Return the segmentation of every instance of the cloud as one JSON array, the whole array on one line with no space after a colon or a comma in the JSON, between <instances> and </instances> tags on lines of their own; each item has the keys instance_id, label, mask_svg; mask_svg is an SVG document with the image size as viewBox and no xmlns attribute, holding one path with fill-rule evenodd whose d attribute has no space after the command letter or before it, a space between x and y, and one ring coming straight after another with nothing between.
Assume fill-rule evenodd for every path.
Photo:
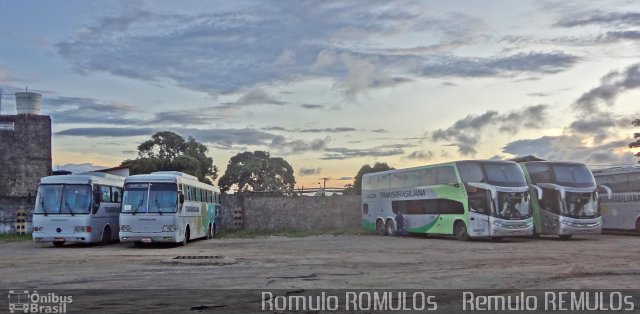
<instances>
[{"instance_id":1,"label":"cloud","mask_svg":"<svg viewBox=\"0 0 640 314\"><path fill-rule=\"evenodd\" d=\"M142 113L139 109L131 105L112 101L96 100L98 99L75 97L45 97L43 100L43 113L51 115L53 121L57 124L100 124L130 126L145 126L156 125L160 126L173 125L198 125L209 124L213 120L218 120L219 118L207 113L207 108L200 108L188 110L184 109L180 110L154 113L152 117L145 119L139 117Z\"/></svg>"},{"instance_id":2,"label":"cloud","mask_svg":"<svg viewBox=\"0 0 640 314\"><path fill-rule=\"evenodd\" d=\"M239 97L236 102L227 103L223 103L222 106L229 108L235 108L244 106L265 105L283 105L287 103L275 99L270 96L262 89L257 88L251 90Z\"/></svg>"},{"instance_id":3,"label":"cloud","mask_svg":"<svg viewBox=\"0 0 640 314\"><path fill-rule=\"evenodd\" d=\"M292 129L288 129L281 127L275 126L270 127L265 127L261 129L268 131L281 131L301 133L337 133L354 132L358 130L351 127L345 127L325 128L321 128L299 129L300 128Z\"/></svg>"},{"instance_id":4,"label":"cloud","mask_svg":"<svg viewBox=\"0 0 640 314\"><path fill-rule=\"evenodd\" d=\"M63 170L70 171L73 173L78 173L87 172L91 171L105 169L110 167L104 166L95 165L91 163L83 163L79 164L69 163L62 165L58 164L54 164L53 166L53 170L56 171Z\"/></svg>"},{"instance_id":5,"label":"cloud","mask_svg":"<svg viewBox=\"0 0 640 314\"><path fill-rule=\"evenodd\" d=\"M283 152L288 153L300 153L310 151L319 151L324 149L329 141L329 138L323 139L315 139L311 141L307 141L299 140L288 141L284 136L278 135L273 138L269 147L273 149L277 149Z\"/></svg>"},{"instance_id":6,"label":"cloud","mask_svg":"<svg viewBox=\"0 0 640 314\"><path fill-rule=\"evenodd\" d=\"M248 92L234 103L226 103L225 106L239 106L286 103L266 95L262 87L307 79L328 78L333 80L337 88L350 98L369 89L391 87L414 81L418 77L483 77L513 75L524 73L555 73L568 68L579 59L575 56L555 51L546 52L534 51L484 57L462 57L453 55L454 49L477 43L488 36L481 33L488 30L481 19L463 14L435 14L422 1L394 1L393 6L384 1L370 1L363 3L312 1L266 1L252 3L250 11L242 4L225 4L214 12L202 12L194 15L135 12L103 17L54 45L59 55L71 63L76 71L83 74L99 72L148 81L166 83L210 94ZM381 38L397 38L415 33L426 34L434 40L428 44L415 47L381 47L374 43ZM321 109L319 105L306 105L306 109Z\"/></svg>"},{"instance_id":7,"label":"cloud","mask_svg":"<svg viewBox=\"0 0 640 314\"><path fill-rule=\"evenodd\" d=\"M407 156L408 159L423 160L429 160L433 158L434 157L434 153L431 151L425 151L421 150L423 151L415 151L411 153L408 155Z\"/></svg>"},{"instance_id":8,"label":"cloud","mask_svg":"<svg viewBox=\"0 0 640 314\"><path fill-rule=\"evenodd\" d=\"M117 127L91 127L89 128L73 128L60 131L55 133L56 135L65 136L95 137L120 137L141 136L150 135L154 134L155 130L151 128L139 128Z\"/></svg>"},{"instance_id":9,"label":"cloud","mask_svg":"<svg viewBox=\"0 0 640 314\"><path fill-rule=\"evenodd\" d=\"M615 70L602 77L600 81L600 85L582 94L573 106L577 109L587 113L591 113L598 112L598 104L603 103L611 106L619 94L632 89L640 87L640 63L636 63L621 71Z\"/></svg>"},{"instance_id":10,"label":"cloud","mask_svg":"<svg viewBox=\"0 0 640 314\"><path fill-rule=\"evenodd\" d=\"M391 156L400 155L404 154L404 150L400 148L395 148L373 147L375 148L363 149L337 148L329 148L325 149L325 155L320 159L327 160L343 160L352 158L365 157L384 157Z\"/></svg>"},{"instance_id":11,"label":"cloud","mask_svg":"<svg viewBox=\"0 0 640 314\"><path fill-rule=\"evenodd\" d=\"M309 176L318 174L321 172L321 168L306 168L302 167L304 168L300 168L298 172L299 172L300 176Z\"/></svg>"},{"instance_id":12,"label":"cloud","mask_svg":"<svg viewBox=\"0 0 640 314\"><path fill-rule=\"evenodd\" d=\"M324 105L314 104L303 104L300 106L306 109L324 109Z\"/></svg>"},{"instance_id":13,"label":"cloud","mask_svg":"<svg viewBox=\"0 0 640 314\"><path fill-rule=\"evenodd\" d=\"M484 131L490 127L497 127L499 132L510 134L516 134L521 128L538 129L547 121L546 111L548 107L547 105L526 106L523 110L514 111L502 114L496 111L488 111L480 115L470 115L457 121L451 126L445 129L441 129L431 132L430 136L433 141L454 141L449 145L457 147L460 154L464 156L474 156L477 152L476 148Z\"/></svg>"},{"instance_id":14,"label":"cloud","mask_svg":"<svg viewBox=\"0 0 640 314\"><path fill-rule=\"evenodd\" d=\"M569 129L573 134L582 135L589 135L593 137L595 143L600 143L604 141L615 134L615 131L621 128L630 128L632 119L629 117L615 117L611 112L601 112L591 115L578 115L575 120L569 125Z\"/></svg>"},{"instance_id":15,"label":"cloud","mask_svg":"<svg viewBox=\"0 0 640 314\"><path fill-rule=\"evenodd\" d=\"M175 132L185 137L191 136L202 143L218 145L223 148L228 148L234 145L268 145L270 141L276 137L276 135L248 128L242 129L205 129L183 128L167 128L167 130ZM87 137L121 137L151 135L160 130L149 128L121 127L117 128L97 127L95 128L73 128L57 132L56 135Z\"/></svg>"},{"instance_id":16,"label":"cloud","mask_svg":"<svg viewBox=\"0 0 640 314\"><path fill-rule=\"evenodd\" d=\"M545 136L538 138L517 140L506 144L503 148L504 153L512 154L520 157L529 155L533 155L547 160L562 161L576 161L591 164L630 164L635 163L635 158L632 152L628 151L628 140L618 140L612 141L598 145L589 146L585 144L585 138L573 135L561 135L559 136Z\"/></svg>"},{"instance_id":17,"label":"cloud","mask_svg":"<svg viewBox=\"0 0 640 314\"><path fill-rule=\"evenodd\" d=\"M593 25L618 26L635 26L640 25L640 12L612 12L608 13L600 12L591 12L588 16L582 17L572 17L556 22L553 26L562 27L573 27Z\"/></svg>"}]
</instances>

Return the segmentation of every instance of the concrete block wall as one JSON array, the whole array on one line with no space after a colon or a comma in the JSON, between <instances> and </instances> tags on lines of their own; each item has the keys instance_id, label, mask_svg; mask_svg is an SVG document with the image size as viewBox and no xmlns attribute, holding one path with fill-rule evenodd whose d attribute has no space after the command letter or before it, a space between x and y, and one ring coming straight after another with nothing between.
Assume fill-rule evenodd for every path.
<instances>
[{"instance_id":1,"label":"concrete block wall","mask_svg":"<svg viewBox=\"0 0 640 314\"><path fill-rule=\"evenodd\" d=\"M0 234L14 234L20 231L27 233L31 233L32 229L32 214L34 206L34 197L31 198L27 197L0 197ZM25 213L25 221L23 229L19 230L16 227L17 217L20 212Z\"/></svg>"},{"instance_id":2,"label":"concrete block wall","mask_svg":"<svg viewBox=\"0 0 640 314\"><path fill-rule=\"evenodd\" d=\"M284 229L295 230L340 229L348 229L361 228L361 201L359 196L291 197L262 197L252 196L244 198L244 228L248 230L280 230Z\"/></svg>"}]
</instances>

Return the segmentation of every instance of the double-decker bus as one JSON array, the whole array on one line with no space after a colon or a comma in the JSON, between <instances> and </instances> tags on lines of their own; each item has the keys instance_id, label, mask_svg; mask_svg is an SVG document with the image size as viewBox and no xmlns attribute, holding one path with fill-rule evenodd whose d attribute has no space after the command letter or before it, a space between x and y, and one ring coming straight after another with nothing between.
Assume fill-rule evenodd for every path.
<instances>
[{"instance_id":1,"label":"double-decker bus","mask_svg":"<svg viewBox=\"0 0 640 314\"><path fill-rule=\"evenodd\" d=\"M601 234L602 221L598 207L598 188L593 175L585 164L573 162L561 162L533 161L521 163L528 183L533 185L532 195L533 215L535 228L534 235L558 235L561 240L569 240L573 235L586 234ZM601 187L607 192L607 187Z\"/></svg>"},{"instance_id":2,"label":"double-decker bus","mask_svg":"<svg viewBox=\"0 0 640 314\"><path fill-rule=\"evenodd\" d=\"M88 172L72 175L50 176L41 178L37 193L32 223L33 227L32 237L35 242L52 242L56 246L62 246L66 243L94 243L99 242L104 245L118 238L119 219L122 191L125 178L109 174L96 172Z\"/></svg>"},{"instance_id":3,"label":"double-decker bus","mask_svg":"<svg viewBox=\"0 0 640 314\"><path fill-rule=\"evenodd\" d=\"M597 182L610 188L613 193L609 196L601 195L600 198L603 229L634 231L640 232L640 166L627 166L604 169L592 170Z\"/></svg>"},{"instance_id":4,"label":"double-decker bus","mask_svg":"<svg viewBox=\"0 0 640 314\"><path fill-rule=\"evenodd\" d=\"M522 169L515 163L510 161L468 160L367 174L363 176L362 193L362 206L363 228L377 231L380 235L390 235L396 232L396 214L403 215L406 232L413 233L455 235L458 240L467 240L471 238L497 238L516 236L530 236L533 230L532 211L529 190Z\"/></svg>"},{"instance_id":5,"label":"double-decker bus","mask_svg":"<svg viewBox=\"0 0 640 314\"><path fill-rule=\"evenodd\" d=\"M220 191L217 187L200 182L196 177L181 172L169 171L161 171L148 174L130 176L125 180L122 210L120 214L120 242L133 242L137 246L147 243L159 242L187 244L190 240L198 238L212 238L217 234L220 226L219 210L220 204Z\"/></svg>"}]
</instances>

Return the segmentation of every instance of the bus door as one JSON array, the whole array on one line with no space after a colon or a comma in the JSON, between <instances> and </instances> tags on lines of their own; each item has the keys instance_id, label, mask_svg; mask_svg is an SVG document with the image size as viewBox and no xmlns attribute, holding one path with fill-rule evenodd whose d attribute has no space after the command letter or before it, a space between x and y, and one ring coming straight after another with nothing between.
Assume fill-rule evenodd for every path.
<instances>
[{"instance_id":1,"label":"bus door","mask_svg":"<svg viewBox=\"0 0 640 314\"><path fill-rule=\"evenodd\" d=\"M465 184L468 200L469 220L470 226L468 226L468 231L471 237L486 237L490 236L490 231L491 225L489 219L492 209L493 204L490 190L467 184Z\"/></svg>"}]
</instances>

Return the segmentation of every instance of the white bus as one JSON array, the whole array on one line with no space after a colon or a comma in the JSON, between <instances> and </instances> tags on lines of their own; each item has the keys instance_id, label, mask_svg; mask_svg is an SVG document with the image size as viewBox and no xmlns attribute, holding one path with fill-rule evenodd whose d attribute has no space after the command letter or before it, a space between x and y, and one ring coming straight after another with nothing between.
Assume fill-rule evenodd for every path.
<instances>
[{"instance_id":1,"label":"white bus","mask_svg":"<svg viewBox=\"0 0 640 314\"><path fill-rule=\"evenodd\" d=\"M458 240L467 240L471 238L499 238L512 236L529 237L533 231L532 211L529 190L523 171L516 163L508 161L470 160L366 174L363 176L362 199L363 227L370 230L376 230L379 235L390 235L396 233L396 218L398 214L404 217L406 231L412 233L455 235Z\"/></svg>"},{"instance_id":2,"label":"white bus","mask_svg":"<svg viewBox=\"0 0 640 314\"><path fill-rule=\"evenodd\" d=\"M613 192L611 197L604 195L600 196L601 210L603 225L603 229L635 231L640 232L640 166L628 166L594 170L592 171L598 184L608 186Z\"/></svg>"},{"instance_id":3,"label":"white bus","mask_svg":"<svg viewBox=\"0 0 640 314\"><path fill-rule=\"evenodd\" d=\"M147 243L164 242L186 245L188 241L198 238L212 238L217 234L220 227L220 191L217 187L200 182L196 177L181 172L169 171L161 171L148 174L130 176L126 179L124 189L123 204L120 216L120 231L119 235L121 242L132 242L137 246Z\"/></svg>"},{"instance_id":4,"label":"white bus","mask_svg":"<svg viewBox=\"0 0 640 314\"><path fill-rule=\"evenodd\" d=\"M99 242L104 245L118 238L119 218L124 177L98 172L89 172L73 175L50 176L41 178L37 193L32 225L33 229L32 236L34 242L50 242L59 247L67 243L94 243Z\"/></svg>"}]
</instances>

